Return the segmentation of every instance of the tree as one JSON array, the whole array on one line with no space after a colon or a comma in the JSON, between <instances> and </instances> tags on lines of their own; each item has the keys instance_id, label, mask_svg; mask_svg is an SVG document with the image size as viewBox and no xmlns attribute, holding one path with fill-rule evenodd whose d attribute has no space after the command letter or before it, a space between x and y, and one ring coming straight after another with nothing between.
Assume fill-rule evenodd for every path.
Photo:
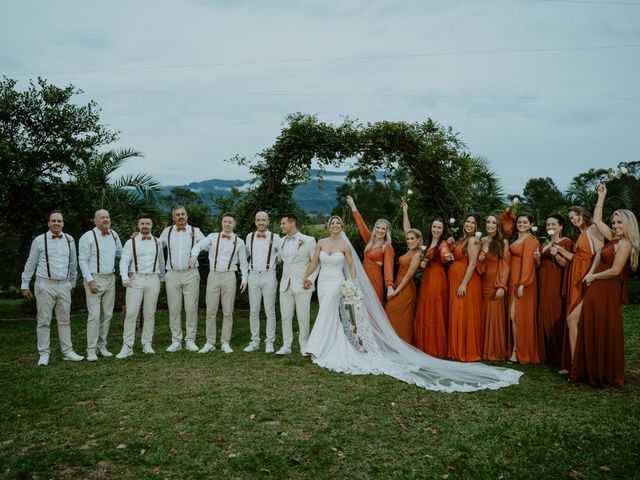
<instances>
[{"instance_id":1,"label":"tree","mask_svg":"<svg viewBox=\"0 0 640 480\"><path fill-rule=\"evenodd\" d=\"M209 232L214 230L220 226L220 222L215 222L211 215L211 209L204 202L201 196L192 190L176 187L171 190L170 195L162 197L162 202L165 207L165 214L167 219L171 218L172 208L179 205L184 206L188 214L190 224L198 227L204 232Z\"/></svg>"},{"instance_id":2,"label":"tree","mask_svg":"<svg viewBox=\"0 0 640 480\"><path fill-rule=\"evenodd\" d=\"M568 207L567 200L551 178L547 177L532 178L527 182L524 188L522 197L524 205L522 205L521 209L535 215L535 220L538 224L545 221L549 214L554 213L563 213Z\"/></svg>"}]
</instances>

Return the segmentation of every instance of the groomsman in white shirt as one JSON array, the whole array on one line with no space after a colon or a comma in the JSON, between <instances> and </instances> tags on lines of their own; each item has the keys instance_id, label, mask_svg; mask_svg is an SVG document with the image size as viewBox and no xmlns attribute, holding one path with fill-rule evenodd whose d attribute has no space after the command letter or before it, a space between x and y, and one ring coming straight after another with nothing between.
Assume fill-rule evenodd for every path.
<instances>
[{"instance_id":1,"label":"groomsman in white shirt","mask_svg":"<svg viewBox=\"0 0 640 480\"><path fill-rule=\"evenodd\" d=\"M64 360L75 361L81 361L85 358L73 352L70 325L71 292L75 287L77 276L77 262L75 242L72 237L62 232L64 222L62 214L57 211L49 213L48 224L49 230L44 234L37 236L32 242L30 252L22 276L21 293L27 299L32 299L32 294L29 288L30 282L35 272L36 278L34 290L36 299L37 311L37 343L39 354L38 365L45 366L49 364L50 350L50 325L54 310L58 327L59 340Z\"/></svg>"},{"instance_id":2,"label":"groomsman in white shirt","mask_svg":"<svg viewBox=\"0 0 640 480\"><path fill-rule=\"evenodd\" d=\"M115 263L116 257L120 257L122 252L122 244L116 232L110 229L111 223L110 216L107 210L102 209L95 212L94 219L95 228L83 234L79 241L79 265L82 273L88 311L87 328L87 361L97 361L97 354L107 357L114 356L107 348L107 340L110 324L113 314L115 299Z\"/></svg>"},{"instance_id":3,"label":"groomsman in white shirt","mask_svg":"<svg viewBox=\"0 0 640 480\"><path fill-rule=\"evenodd\" d=\"M277 288L276 270L275 266L280 244L280 236L268 230L269 218L266 212L262 211L255 214L255 221L256 231L248 235L246 241L249 263L249 273L248 284L250 307L250 319L251 341L244 351L252 352L258 349L260 345L260 312L262 300L264 302L265 313L267 318L266 328L265 353L273 353L276 330L276 313L275 304Z\"/></svg>"},{"instance_id":4,"label":"groomsman in white shirt","mask_svg":"<svg viewBox=\"0 0 640 480\"><path fill-rule=\"evenodd\" d=\"M204 250L208 251L210 266L206 290L206 343L198 353L205 353L215 350L216 338L217 333L216 318L219 305L222 304L223 318L221 337L221 351L232 354L233 350L230 346L231 335L233 323L233 315L237 284L237 270L241 272L241 282L240 291L244 292L247 285L247 257L245 244L241 238L233 232L236 222L235 217L230 213L224 213L222 219L222 232L210 234L194 246L191 252L190 265L196 265L199 253Z\"/></svg>"},{"instance_id":5,"label":"groomsman in white shirt","mask_svg":"<svg viewBox=\"0 0 640 480\"><path fill-rule=\"evenodd\" d=\"M165 280L165 269L164 256L161 242L151 234L153 223L151 218L147 215L140 215L138 222L139 233L128 240L124 246L120 263L120 273L123 285L126 289L126 312L123 333L123 347L115 358L122 359L133 355L133 348L135 341L135 333L136 319L142 303L143 306L143 326L141 340L143 353L148 354L155 353L152 347L157 301L161 287Z\"/></svg>"},{"instance_id":6,"label":"groomsman in white shirt","mask_svg":"<svg viewBox=\"0 0 640 480\"><path fill-rule=\"evenodd\" d=\"M173 225L164 229L160 237L161 242L167 249L166 276L166 288L172 344L165 350L172 353L182 349L183 333L181 323L181 316L183 301L185 310L186 326L185 346L188 351L199 351L195 341L196 337L198 309L200 277L196 262L192 268L188 263L191 252L196 243L205 238L200 229L188 224L188 216L186 210L183 206L177 206L172 209Z\"/></svg>"},{"instance_id":7,"label":"groomsman in white shirt","mask_svg":"<svg viewBox=\"0 0 640 480\"><path fill-rule=\"evenodd\" d=\"M313 283L311 288L305 289L303 285L305 273L314 255L317 241L312 237L299 233L297 226L298 220L296 215L288 214L281 219L282 244L280 248L279 257L283 263L283 269L280 283L279 292L283 339L283 346L277 351L276 355L286 355L291 354L291 348L293 340L293 331L292 327L294 312L297 316L299 331L299 342L301 354L306 357L306 344L309 336L310 310L311 299L314 288ZM310 280L314 281L319 272L318 268L310 276Z\"/></svg>"}]
</instances>

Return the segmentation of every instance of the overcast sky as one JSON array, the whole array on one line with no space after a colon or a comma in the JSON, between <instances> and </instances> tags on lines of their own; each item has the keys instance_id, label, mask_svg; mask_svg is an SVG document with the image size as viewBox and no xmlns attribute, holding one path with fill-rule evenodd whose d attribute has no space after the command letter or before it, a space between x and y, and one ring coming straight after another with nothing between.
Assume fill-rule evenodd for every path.
<instances>
[{"instance_id":1,"label":"overcast sky","mask_svg":"<svg viewBox=\"0 0 640 480\"><path fill-rule=\"evenodd\" d=\"M251 158L274 141L288 112L316 113L322 121L339 122L344 115L364 121L422 121L429 117L458 131L473 155L484 155L498 173L507 192L519 192L530 177L550 176L564 189L574 175L589 168L614 166L621 161L640 160L640 0L614 1L545 0L293 1L274 0L178 1L1 0L0 73L20 80L23 87L31 76L41 75L57 85L73 84L86 92L78 101L96 100L102 108L102 120L122 136L117 146L141 150L146 158L129 162L126 172L148 171L164 184L180 184L213 178L247 179L248 170L223 161L237 154Z\"/></svg>"}]
</instances>

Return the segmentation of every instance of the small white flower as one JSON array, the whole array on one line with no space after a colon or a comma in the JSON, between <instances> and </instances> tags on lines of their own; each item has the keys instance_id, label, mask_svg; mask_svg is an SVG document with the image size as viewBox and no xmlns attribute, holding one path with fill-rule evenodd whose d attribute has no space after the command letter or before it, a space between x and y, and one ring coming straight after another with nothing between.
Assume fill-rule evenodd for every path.
<instances>
[{"instance_id":1,"label":"small white flower","mask_svg":"<svg viewBox=\"0 0 640 480\"><path fill-rule=\"evenodd\" d=\"M452 224L454 224L456 220L454 220L456 219L452 217L449 219L449 223Z\"/></svg>"},{"instance_id":2,"label":"small white flower","mask_svg":"<svg viewBox=\"0 0 640 480\"><path fill-rule=\"evenodd\" d=\"M519 203L519 197L515 196L516 197L513 197L512 202L515 206L516 205Z\"/></svg>"},{"instance_id":3,"label":"small white flower","mask_svg":"<svg viewBox=\"0 0 640 480\"><path fill-rule=\"evenodd\" d=\"M420 248L422 251L426 251L427 250L427 246L425 245L421 245Z\"/></svg>"},{"instance_id":4,"label":"small white flower","mask_svg":"<svg viewBox=\"0 0 640 480\"><path fill-rule=\"evenodd\" d=\"M477 238L481 238L482 236L482 232L480 231L476 231L475 235Z\"/></svg>"},{"instance_id":5,"label":"small white flower","mask_svg":"<svg viewBox=\"0 0 640 480\"><path fill-rule=\"evenodd\" d=\"M619 169L621 173L622 174L626 175L628 173L628 169L624 167L620 167L620 169Z\"/></svg>"},{"instance_id":6,"label":"small white flower","mask_svg":"<svg viewBox=\"0 0 640 480\"><path fill-rule=\"evenodd\" d=\"M536 233L538 231L538 227L536 226L534 226L531 228L532 232Z\"/></svg>"},{"instance_id":7,"label":"small white flower","mask_svg":"<svg viewBox=\"0 0 640 480\"><path fill-rule=\"evenodd\" d=\"M410 188L407 192L408 195L412 195L413 193L413 192Z\"/></svg>"},{"instance_id":8,"label":"small white flower","mask_svg":"<svg viewBox=\"0 0 640 480\"><path fill-rule=\"evenodd\" d=\"M547 233L549 237L553 236L555 234L555 230L551 229L547 230Z\"/></svg>"}]
</instances>

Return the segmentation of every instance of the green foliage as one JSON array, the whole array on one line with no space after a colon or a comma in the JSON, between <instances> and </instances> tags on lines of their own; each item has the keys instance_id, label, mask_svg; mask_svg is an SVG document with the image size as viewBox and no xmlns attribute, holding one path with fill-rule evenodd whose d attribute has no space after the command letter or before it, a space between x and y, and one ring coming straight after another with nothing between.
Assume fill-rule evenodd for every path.
<instances>
[{"instance_id":1,"label":"green foliage","mask_svg":"<svg viewBox=\"0 0 640 480\"><path fill-rule=\"evenodd\" d=\"M186 208L189 223L199 228L206 234L219 228L221 222L215 222L210 208L204 202L200 195L192 190L176 187L171 190L170 194L161 198L161 203L163 207L165 217L162 224L168 225L172 224L171 214L174 207L180 205Z\"/></svg>"}]
</instances>

